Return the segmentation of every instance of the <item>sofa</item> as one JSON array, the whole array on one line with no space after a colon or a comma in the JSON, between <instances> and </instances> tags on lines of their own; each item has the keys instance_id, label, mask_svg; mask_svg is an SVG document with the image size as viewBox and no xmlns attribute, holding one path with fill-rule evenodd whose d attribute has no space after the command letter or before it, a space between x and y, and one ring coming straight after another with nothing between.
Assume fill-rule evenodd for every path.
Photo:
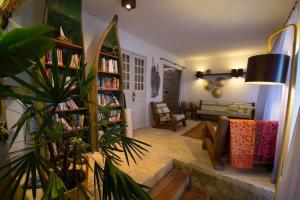
<instances>
[{"instance_id":1,"label":"sofa","mask_svg":"<svg viewBox=\"0 0 300 200\"><path fill-rule=\"evenodd\" d=\"M201 119L206 119L217 120L219 116L223 115L229 117L227 118L246 119L254 119L255 111L255 103L247 103L227 102L221 102L209 101L201 100L199 106L199 107L196 112L197 117Z\"/></svg>"}]
</instances>

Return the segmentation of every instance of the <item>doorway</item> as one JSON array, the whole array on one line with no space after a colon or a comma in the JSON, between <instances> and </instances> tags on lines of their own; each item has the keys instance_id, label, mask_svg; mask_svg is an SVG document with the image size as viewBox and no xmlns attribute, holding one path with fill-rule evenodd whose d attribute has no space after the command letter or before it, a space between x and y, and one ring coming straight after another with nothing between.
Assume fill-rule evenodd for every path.
<instances>
[{"instance_id":1,"label":"doorway","mask_svg":"<svg viewBox=\"0 0 300 200\"><path fill-rule=\"evenodd\" d=\"M168 106L173 113L179 113L179 101L180 91L181 81L182 71L167 65L164 65L163 68L163 73L164 71L163 78L163 100Z\"/></svg>"},{"instance_id":2,"label":"doorway","mask_svg":"<svg viewBox=\"0 0 300 200\"><path fill-rule=\"evenodd\" d=\"M125 94L126 106L132 110L132 116L133 130L140 129L146 127L146 111L145 113L146 105L146 87L145 83L146 71L146 57L133 53L122 50L122 60L123 82L123 89Z\"/></svg>"}]
</instances>

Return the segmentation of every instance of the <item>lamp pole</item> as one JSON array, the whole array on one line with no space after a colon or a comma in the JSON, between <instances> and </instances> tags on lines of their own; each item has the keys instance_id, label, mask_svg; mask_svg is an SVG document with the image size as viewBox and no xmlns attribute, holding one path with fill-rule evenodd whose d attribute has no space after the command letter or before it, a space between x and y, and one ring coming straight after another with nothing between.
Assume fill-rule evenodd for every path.
<instances>
[{"instance_id":1,"label":"lamp pole","mask_svg":"<svg viewBox=\"0 0 300 200\"><path fill-rule=\"evenodd\" d=\"M290 79L288 88L287 105L285 117L284 128L283 132L281 148L280 153L279 164L277 174L277 179L275 187L275 195L274 199L276 199L278 194L278 191L282 176L283 165L285 157L285 154L287 149L285 149L285 144L287 140L291 130L292 113L294 105L294 101L295 91L294 89L296 81L297 66L296 65L296 56L297 34L297 25L295 24L289 24L271 34L268 40L268 42L267 49L270 54L271 50L272 39L289 28L293 28L294 32L294 33L292 56L290 74Z\"/></svg>"}]
</instances>

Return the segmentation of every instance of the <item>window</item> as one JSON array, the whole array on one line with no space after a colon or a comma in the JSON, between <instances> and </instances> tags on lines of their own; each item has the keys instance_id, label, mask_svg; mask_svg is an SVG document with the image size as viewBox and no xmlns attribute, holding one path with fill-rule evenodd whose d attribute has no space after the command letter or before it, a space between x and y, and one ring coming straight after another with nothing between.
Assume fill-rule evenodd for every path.
<instances>
[{"instance_id":1,"label":"window","mask_svg":"<svg viewBox=\"0 0 300 200\"><path fill-rule=\"evenodd\" d=\"M122 64L123 80L123 89L128 90L130 89L130 56L126 54L122 54Z\"/></svg>"}]
</instances>

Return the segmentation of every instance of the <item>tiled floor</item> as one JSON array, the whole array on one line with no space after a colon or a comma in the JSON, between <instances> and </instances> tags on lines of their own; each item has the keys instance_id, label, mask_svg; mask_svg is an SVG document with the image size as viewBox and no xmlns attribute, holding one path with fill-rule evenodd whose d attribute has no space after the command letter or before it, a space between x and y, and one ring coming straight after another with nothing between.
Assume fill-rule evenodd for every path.
<instances>
[{"instance_id":1,"label":"tiled floor","mask_svg":"<svg viewBox=\"0 0 300 200\"><path fill-rule=\"evenodd\" d=\"M123 165L121 168L128 173L137 181L152 187L155 182L163 176L165 172L171 168L173 159L175 159L211 173L221 176L239 180L252 185L257 186L269 191L274 191L274 186L270 181L270 172L263 168L255 168L254 170L246 171L238 170L227 167L222 171L217 171L213 169L206 151L202 150L202 141L197 139L181 136L185 132L196 126L199 122L189 120L187 123L187 127L179 128L177 132L174 132L170 130L150 128L141 129L135 132L134 137L151 145L151 147L143 160L139 160L137 166L132 162L131 166Z\"/></svg>"}]
</instances>

